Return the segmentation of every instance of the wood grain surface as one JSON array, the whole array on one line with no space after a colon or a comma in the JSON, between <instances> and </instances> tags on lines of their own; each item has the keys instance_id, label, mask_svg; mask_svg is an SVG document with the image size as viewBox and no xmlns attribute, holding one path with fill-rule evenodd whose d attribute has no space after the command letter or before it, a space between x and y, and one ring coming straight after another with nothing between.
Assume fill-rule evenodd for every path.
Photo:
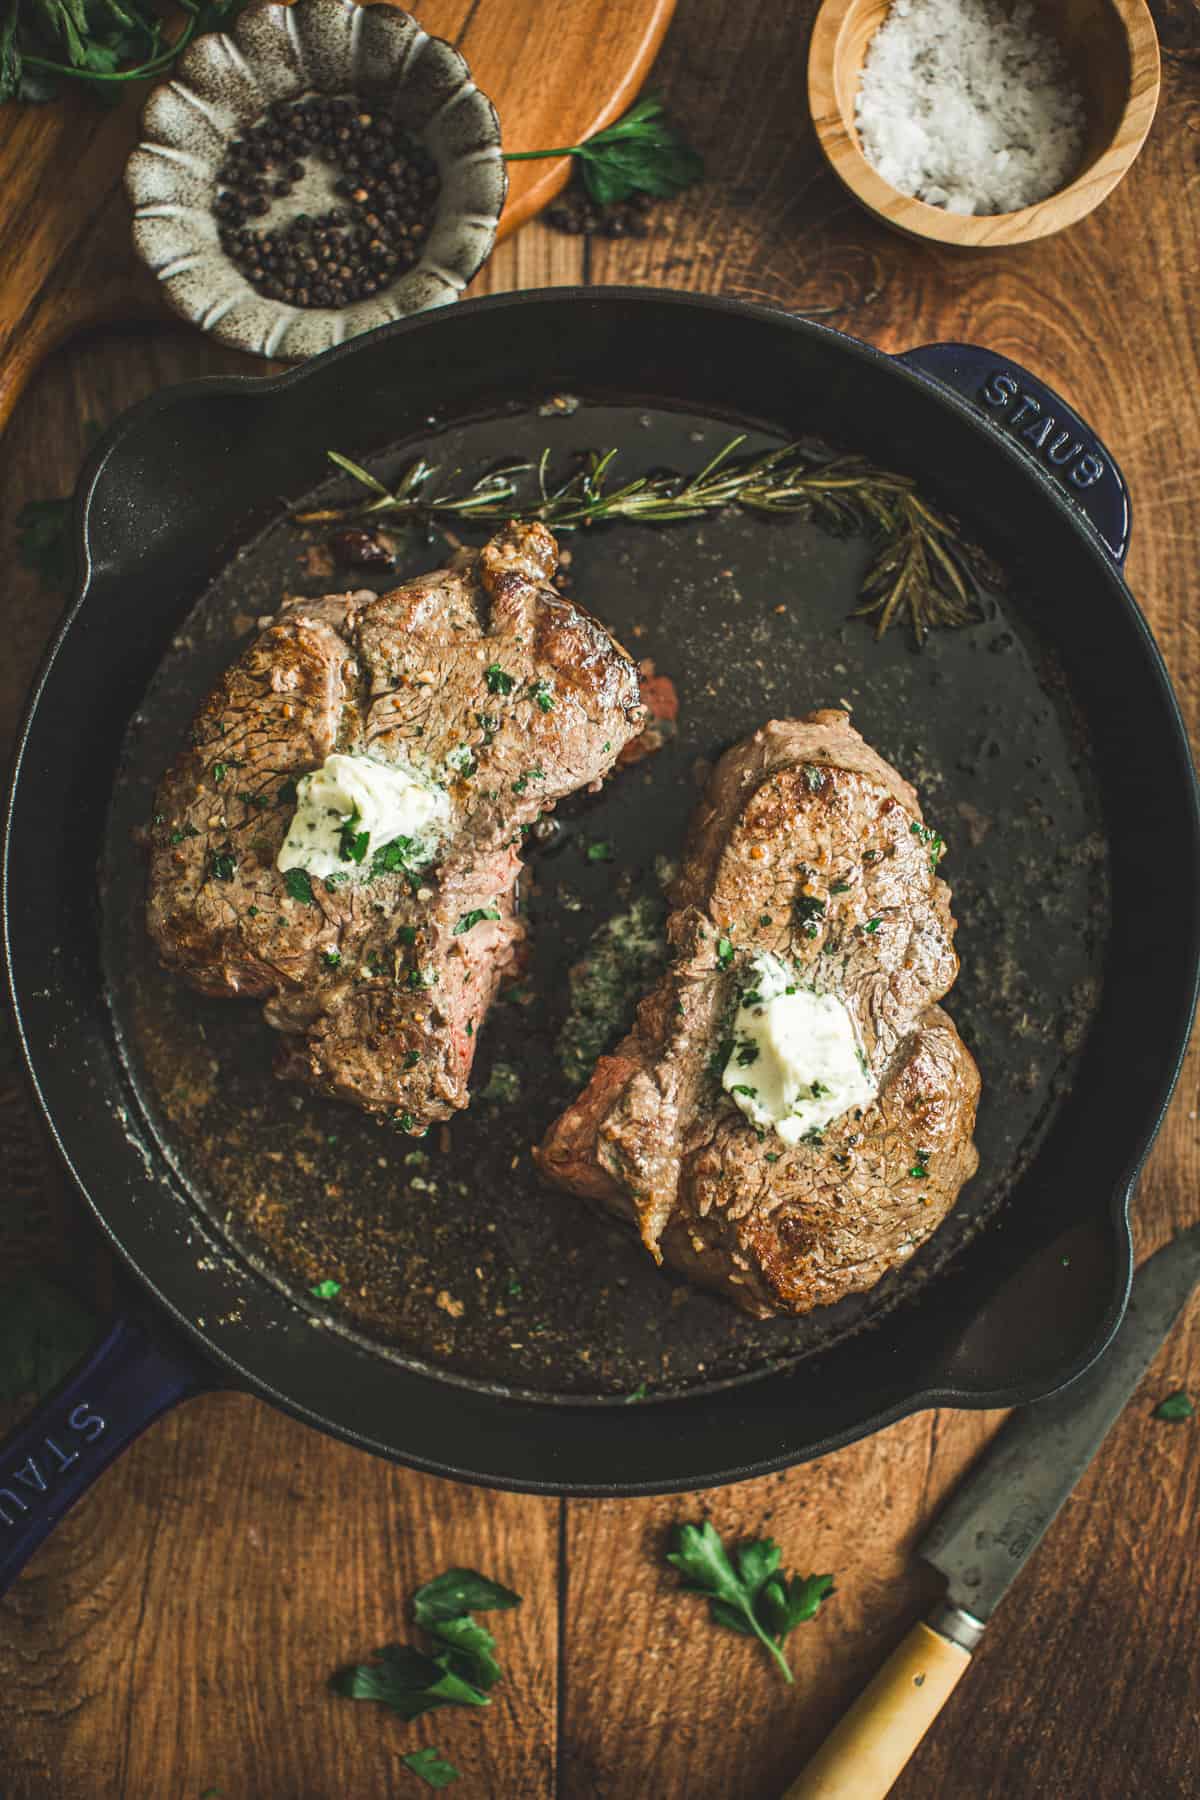
<instances>
[{"instance_id":1,"label":"wood grain surface","mask_svg":"<svg viewBox=\"0 0 1200 1800\"><path fill-rule=\"evenodd\" d=\"M116 320L150 320L170 314L158 284L133 252L122 180L150 83L130 83L112 109L72 90L55 106L6 107L0 125L0 431L33 371L50 351L83 329ZM552 32L545 0L410 0L407 6L430 34L454 42L467 58L477 84L498 106L507 150L530 150L577 142L617 118L639 93L672 14L675 0L554 0ZM502 238L543 208L569 177L569 158L511 164L509 196L498 229Z\"/></svg>"},{"instance_id":2,"label":"wood grain surface","mask_svg":"<svg viewBox=\"0 0 1200 1800\"><path fill-rule=\"evenodd\" d=\"M319 1437L249 1398L198 1400L152 1430L53 1538L0 1609L0 1792L9 1800L196 1800L213 1786L228 1800L367 1800L422 1791L398 1758L416 1743L435 1743L468 1773L457 1792L520 1800L774 1800L935 1591L910 1554L912 1541L1001 1422L997 1414L928 1412L810 1466L705 1495L624 1502L557 1502L477 1492L414 1476ZM940 338L976 339L1041 371L1094 425L1122 460L1136 506L1129 576L1163 648L1191 727L1200 726L1200 608L1196 595L1200 473L1200 320L1194 301L1200 222L1200 38L1175 31L1157 123L1133 172L1101 209L1055 241L979 257L895 238L854 207L827 169L802 118L809 7L778 0L682 0L655 75L709 154L708 185L661 212L648 240L584 244L529 225L498 250L477 291L568 281L658 283L738 294L811 313L891 349ZM1200 1792L1200 1421L1172 1426L1151 1419L1153 1404L1181 1384L1200 1399L1200 1306L1194 1303L993 1625L964 1679L894 1791L900 1800L1194 1800ZM395 1633L411 1583L451 1559L484 1566L527 1596L497 1627L510 1677L490 1716L443 1713L412 1726L325 1693L328 1669ZM32 385L5 440L0 526L7 549L20 503L67 488L82 454L86 429L166 380L239 366L235 357L182 330L101 334L60 354ZM659 1560L671 1524L706 1514L728 1535L774 1533L793 1565L836 1572L837 1596L792 1639L796 1686L786 1689L746 1640L714 1631ZM9 1267L47 1265L102 1299L111 1275L43 1150L11 1065L0 1093L0 1150L10 1189ZM1193 1059L1138 1190L1135 1236L1144 1255L1198 1213L1200 1138ZM7 643L0 665L0 705L12 720L56 605L10 561Z\"/></svg>"}]
</instances>

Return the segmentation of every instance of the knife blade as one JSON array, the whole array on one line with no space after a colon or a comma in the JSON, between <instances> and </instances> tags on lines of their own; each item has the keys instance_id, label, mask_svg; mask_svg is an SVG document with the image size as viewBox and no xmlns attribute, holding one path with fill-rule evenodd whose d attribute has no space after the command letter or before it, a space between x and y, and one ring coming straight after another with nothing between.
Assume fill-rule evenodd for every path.
<instances>
[{"instance_id":1,"label":"knife blade","mask_svg":"<svg viewBox=\"0 0 1200 1800\"><path fill-rule=\"evenodd\" d=\"M788 1791L784 1800L883 1800L964 1673L987 1623L1085 1472L1200 1281L1200 1227L1185 1230L1143 1264L1135 1275L1126 1315L1108 1348L1090 1370L1058 1394L1014 1414L917 1547L918 1554L947 1579L946 1599L926 1620L917 1622Z\"/></svg>"},{"instance_id":2,"label":"knife blade","mask_svg":"<svg viewBox=\"0 0 1200 1800\"><path fill-rule=\"evenodd\" d=\"M917 1553L947 1579L946 1607L929 1622L969 1650L1095 1456L1200 1279L1200 1228L1199 1224L1182 1233L1145 1262L1134 1277L1127 1313L1108 1349L1086 1373L1060 1393L1014 1413L972 1474L968 1475L917 1548ZM974 1623L957 1629L946 1609Z\"/></svg>"}]
</instances>

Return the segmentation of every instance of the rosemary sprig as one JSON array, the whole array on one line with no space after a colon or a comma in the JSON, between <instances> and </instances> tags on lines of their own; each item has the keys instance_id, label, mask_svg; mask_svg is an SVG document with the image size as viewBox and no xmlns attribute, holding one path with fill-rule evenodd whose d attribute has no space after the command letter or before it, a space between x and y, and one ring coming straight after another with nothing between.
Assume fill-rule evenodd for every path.
<instances>
[{"instance_id":1,"label":"rosemary sprig","mask_svg":"<svg viewBox=\"0 0 1200 1800\"><path fill-rule=\"evenodd\" d=\"M967 576L998 580L998 574L982 551L962 535L954 521L921 499L911 478L877 466L861 456L839 453L816 439L799 440L754 456L737 456L746 436L735 436L694 476L649 472L618 484L613 474L618 451L590 452L576 470L557 483L550 480L548 448L536 463L517 463L495 469L462 491L437 486L438 466L422 459L411 464L391 490L358 464L332 450L330 460L367 490L370 498L348 506L313 510L293 515L297 524L312 525L375 517L419 521L447 515L482 521L540 521L562 532L616 520L652 524L692 519L731 507L762 515L802 515L840 536L865 528L879 546L861 582L857 616L874 617L877 637L895 623L907 622L919 644L931 628L960 626L979 616Z\"/></svg>"},{"instance_id":2,"label":"rosemary sprig","mask_svg":"<svg viewBox=\"0 0 1200 1800\"><path fill-rule=\"evenodd\" d=\"M656 197L672 197L704 176L703 159L666 118L664 104L659 94L646 94L615 123L578 144L550 149L505 153L506 162L572 156L579 160L583 179L592 198L599 204L618 202L641 190Z\"/></svg>"}]
</instances>

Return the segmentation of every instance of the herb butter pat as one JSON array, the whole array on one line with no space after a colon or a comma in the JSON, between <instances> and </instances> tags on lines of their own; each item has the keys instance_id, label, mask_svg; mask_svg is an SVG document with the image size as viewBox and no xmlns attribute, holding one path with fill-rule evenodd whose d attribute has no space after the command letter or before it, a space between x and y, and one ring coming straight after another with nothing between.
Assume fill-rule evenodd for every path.
<instances>
[{"instance_id":1,"label":"herb butter pat","mask_svg":"<svg viewBox=\"0 0 1200 1800\"><path fill-rule=\"evenodd\" d=\"M297 807L276 862L281 872L299 868L322 880L336 873L369 874L373 855L387 845L403 839L427 853L449 826L450 808L447 792L416 777L410 770L367 756L334 753L317 769L296 782Z\"/></svg>"},{"instance_id":2,"label":"herb butter pat","mask_svg":"<svg viewBox=\"0 0 1200 1800\"><path fill-rule=\"evenodd\" d=\"M872 1102L878 1089L868 1075L849 1011L839 998L802 987L784 962L763 952L752 959L749 983L742 996L734 1026L733 1049L722 1075L722 1084L752 1123L761 1128L773 1128L789 1145L822 1128L852 1108Z\"/></svg>"}]
</instances>

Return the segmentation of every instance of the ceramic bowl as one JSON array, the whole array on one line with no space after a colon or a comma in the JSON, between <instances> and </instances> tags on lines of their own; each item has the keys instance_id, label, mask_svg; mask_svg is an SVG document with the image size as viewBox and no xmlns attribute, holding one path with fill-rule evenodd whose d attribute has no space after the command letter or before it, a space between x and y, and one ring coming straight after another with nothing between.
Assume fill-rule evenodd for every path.
<instances>
[{"instance_id":1,"label":"ceramic bowl","mask_svg":"<svg viewBox=\"0 0 1200 1800\"><path fill-rule=\"evenodd\" d=\"M159 279L172 308L227 345L267 357L301 359L400 317L455 300L491 251L508 184L495 108L473 83L467 63L452 45L428 35L412 16L389 5L359 5L350 0L294 0L294 5L256 4L241 15L231 35L212 33L197 39L181 58L172 77L152 92L143 111L143 140L128 159L124 183L134 211L133 237L137 251ZM212 210L219 167L230 139L261 118L271 104L313 93L355 95L423 143L436 163L442 187L432 227L417 264L376 294L336 310L300 308L256 293L222 248ZM313 161L289 211L333 205L331 170Z\"/></svg>"},{"instance_id":2,"label":"ceramic bowl","mask_svg":"<svg viewBox=\"0 0 1200 1800\"><path fill-rule=\"evenodd\" d=\"M1160 84L1160 59L1155 28L1145 0L1060 0L1045 9L1045 22L1057 38L1079 84L1087 111L1087 132L1081 166L1071 183L1036 204L1009 213L960 215L903 194L883 179L863 154L854 118L860 78L870 40L890 11L890 0L824 0L814 24L808 63L809 104L818 141L834 173L864 208L904 235L965 247L1013 245L1045 237L1080 219L1095 208L1128 172L1141 148L1155 114Z\"/></svg>"}]
</instances>

